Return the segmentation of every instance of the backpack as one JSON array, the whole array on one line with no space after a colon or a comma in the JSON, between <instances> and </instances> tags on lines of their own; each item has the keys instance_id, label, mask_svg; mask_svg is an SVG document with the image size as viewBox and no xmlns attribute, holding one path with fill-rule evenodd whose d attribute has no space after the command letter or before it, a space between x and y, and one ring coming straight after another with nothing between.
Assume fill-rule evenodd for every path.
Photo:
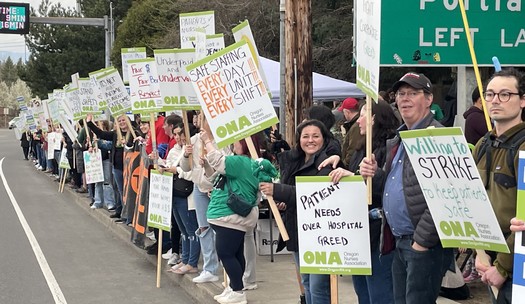
<instances>
[{"instance_id":1,"label":"backpack","mask_svg":"<svg viewBox=\"0 0 525 304\"><path fill-rule=\"evenodd\" d=\"M506 141L506 137L502 136L495 138L491 132L488 132L483 138L478 152L475 156L475 161L479 161L482 157L482 156L486 154L486 180L487 184L486 184L485 188L488 189L490 180L489 178L490 170L492 163L491 150L493 150L488 148L505 149L510 150L507 154L507 166L511 173L514 178L514 185L516 176L515 169L514 160L517 152L520 147L525 141L525 129L522 129L511 137L510 140Z\"/></svg>"}]
</instances>

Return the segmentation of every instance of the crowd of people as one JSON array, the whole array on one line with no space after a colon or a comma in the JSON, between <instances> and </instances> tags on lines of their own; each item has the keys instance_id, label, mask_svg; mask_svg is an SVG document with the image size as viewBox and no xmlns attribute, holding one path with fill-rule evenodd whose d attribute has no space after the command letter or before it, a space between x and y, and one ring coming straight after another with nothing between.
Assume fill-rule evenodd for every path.
<instances>
[{"instance_id":1,"label":"crowd of people","mask_svg":"<svg viewBox=\"0 0 525 304\"><path fill-rule=\"evenodd\" d=\"M300 263L297 220L295 178L299 176L330 176L334 183L346 176L359 175L371 179L373 184L372 203L369 207L370 246L372 259L372 276L353 276L353 284L360 304L391 303L435 303L447 271L458 272L453 249L443 248L425 198L398 131L440 127L443 115L434 102L432 82L423 74L407 73L376 103L371 103L372 157L366 157L366 104L354 98L347 98L333 110L321 104L306 111L307 119L297 126L295 143L287 143L276 131L266 130L225 148L218 148L209 127L201 114L186 111L188 126L180 115L158 116L154 125L141 121L132 121L125 115L118 116L113 127L109 121L93 121L92 114L79 124L79 137L72 139L58 127L49 126L49 132L22 133L21 144L25 159L32 159L36 168L59 178L58 162L62 148L66 149L71 170L66 180L78 193L89 193L93 209L107 208L116 222L133 225L133 213L123 207L127 204L123 199L125 151L141 145L160 171L173 173L172 226L170 233L153 230L150 238L159 239L159 233L166 233L163 244L155 243L145 249L152 255L160 245L171 272L182 275L200 273L192 280L197 284L219 281L219 261L229 276L229 282L222 293L214 298L220 303L248 303L245 291L257 288L256 277L254 230L259 216L259 207L266 196L273 196L282 214L290 239L285 242L280 238L278 250L285 247L294 255L297 267ZM514 237L514 231L525 229L522 221L514 219L511 232L510 219L516 215L516 180L517 154L512 165L507 162L509 150L493 144L490 153L482 153L487 139L513 143L525 127L525 76L516 69L510 68L496 73L488 80L483 92L493 129L488 133L478 89L472 93L472 106L466 113L465 137L473 147L473 155L511 254L488 252L492 260L488 266L473 256L465 267L461 287L477 279L500 290L492 299L493 303L511 303ZM329 275L301 274L301 283L304 287L303 303L322 304L331 303ZM82 152L100 149L103 157L104 182L86 185ZM244 214L234 208L233 202L249 208ZM153 128L156 132L156 147L150 134ZM53 146L53 158L48 155L51 142ZM275 179L276 167L280 173L280 180ZM202 255L203 263L199 273L199 260Z\"/></svg>"}]
</instances>

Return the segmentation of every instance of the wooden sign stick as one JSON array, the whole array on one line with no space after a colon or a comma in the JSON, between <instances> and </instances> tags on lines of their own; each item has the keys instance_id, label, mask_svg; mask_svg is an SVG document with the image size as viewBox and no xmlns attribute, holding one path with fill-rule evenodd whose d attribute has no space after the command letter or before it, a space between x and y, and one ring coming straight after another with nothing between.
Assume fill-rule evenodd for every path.
<instances>
[{"instance_id":1,"label":"wooden sign stick","mask_svg":"<svg viewBox=\"0 0 525 304\"><path fill-rule=\"evenodd\" d=\"M163 230L159 228L158 252L157 259L157 270L156 287L159 288L160 288L161 275L162 255L162 251L163 235Z\"/></svg>"},{"instance_id":2,"label":"wooden sign stick","mask_svg":"<svg viewBox=\"0 0 525 304\"><path fill-rule=\"evenodd\" d=\"M366 159L370 159L373 151L372 150L372 102L374 102L368 94L366 97ZM367 197L368 205L372 205L372 177L367 177L366 183L367 189Z\"/></svg>"},{"instance_id":3,"label":"wooden sign stick","mask_svg":"<svg viewBox=\"0 0 525 304\"><path fill-rule=\"evenodd\" d=\"M182 115L184 127L185 136L186 140L186 144L191 144L191 140L189 126L189 121L187 115L187 111L185 110L183 110ZM190 158L188 159L190 168L194 167L193 166L192 157L188 157Z\"/></svg>"},{"instance_id":4,"label":"wooden sign stick","mask_svg":"<svg viewBox=\"0 0 525 304\"><path fill-rule=\"evenodd\" d=\"M330 277L330 284L331 300L331 304L338 304L338 276L334 274L331 274Z\"/></svg>"},{"instance_id":5,"label":"wooden sign stick","mask_svg":"<svg viewBox=\"0 0 525 304\"><path fill-rule=\"evenodd\" d=\"M289 236L283 222L279 211L272 196L268 195L266 195L266 197L269 203L272 213L273 214L280 233L284 241L288 241L289 240ZM258 153L256 152L254 144L250 136L246 138L245 139L248 148L250 152L250 154L253 159L257 159L258 157Z\"/></svg>"},{"instance_id":6,"label":"wooden sign stick","mask_svg":"<svg viewBox=\"0 0 525 304\"><path fill-rule=\"evenodd\" d=\"M155 118L155 114L154 113L150 113L150 126L152 126L150 129L151 139L152 145L152 149L153 155L156 155L157 157L154 158L154 169L156 169L158 168L158 154L156 138ZM165 152L168 153L168 151Z\"/></svg>"}]
</instances>

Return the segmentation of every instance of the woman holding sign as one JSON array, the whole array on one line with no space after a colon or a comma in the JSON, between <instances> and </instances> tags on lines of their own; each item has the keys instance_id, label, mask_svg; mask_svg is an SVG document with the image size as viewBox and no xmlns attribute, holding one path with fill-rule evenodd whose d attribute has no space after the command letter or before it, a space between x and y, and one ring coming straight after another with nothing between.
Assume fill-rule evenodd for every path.
<instances>
[{"instance_id":1,"label":"woman holding sign","mask_svg":"<svg viewBox=\"0 0 525 304\"><path fill-rule=\"evenodd\" d=\"M382 215L382 194L377 187L372 189L372 204L368 206L369 210L370 240L372 264L372 276L358 276L354 275L352 278L355 291L358 296L359 304L383 304L394 303L391 266L393 260L392 247L387 249L388 245L393 245L392 235ZM395 136L399 123L390 105L381 99L378 103L372 102L372 129L373 133L372 142L372 153L375 155L378 166L383 166L386 159L386 140ZM350 159L349 163L348 170L341 168L336 169L330 173L333 182L336 183L343 177L359 174L359 166L366 153L366 147L364 141L356 150ZM362 105L360 115L357 121L361 135L366 135L366 105ZM327 165L330 161L330 159L322 165ZM388 236L390 236L390 242L388 242ZM383 245L381 249L379 245Z\"/></svg>"},{"instance_id":2,"label":"woman holding sign","mask_svg":"<svg viewBox=\"0 0 525 304\"><path fill-rule=\"evenodd\" d=\"M281 183L260 183L259 188L264 195L273 195L274 199L286 204L286 219L285 224L290 238L286 243L287 250L294 252L297 267L299 267L299 253L296 200L295 179L298 176L327 176L332 169L329 165L318 171L319 166L327 157L325 152L325 148L331 136L324 124L317 120L309 120L300 124L297 128L296 142L295 146L292 150L284 151L277 156L281 170ZM301 274L302 280L305 290L305 296L307 304L326 304L330 303L330 275L308 274Z\"/></svg>"},{"instance_id":3,"label":"woman holding sign","mask_svg":"<svg viewBox=\"0 0 525 304\"><path fill-rule=\"evenodd\" d=\"M216 148L210 131L205 126L201 132L201 138L205 145L207 163L218 173L210 199L207 215L208 221L216 235L216 251L230 279L230 284L221 295L217 295L214 299L223 304L228 303L246 303L246 295L243 291L243 275L245 271L246 263L244 255L244 245L245 233L253 231L258 219L257 199L258 195L258 180L252 171L258 168L252 160L245 140L238 141L233 144L233 151L235 155L226 156ZM233 196L237 197L250 207L247 214L241 215L233 211L228 204L229 198ZM255 135L251 135L257 153L260 153L258 137Z\"/></svg>"}]
</instances>

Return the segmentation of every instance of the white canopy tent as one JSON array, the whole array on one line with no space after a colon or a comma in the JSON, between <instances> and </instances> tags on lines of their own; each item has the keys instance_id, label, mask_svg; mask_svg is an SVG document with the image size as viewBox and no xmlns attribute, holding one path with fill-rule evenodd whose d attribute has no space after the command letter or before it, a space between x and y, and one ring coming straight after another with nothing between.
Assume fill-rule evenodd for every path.
<instances>
[{"instance_id":1,"label":"white canopy tent","mask_svg":"<svg viewBox=\"0 0 525 304\"><path fill-rule=\"evenodd\" d=\"M348 97L361 98L365 97L365 94L353 83L340 80L313 72L313 100L325 100L344 99ZM272 96L272 102L275 107L279 107L280 85L280 64L279 62L262 57L260 57L262 66L267 79Z\"/></svg>"}]
</instances>

